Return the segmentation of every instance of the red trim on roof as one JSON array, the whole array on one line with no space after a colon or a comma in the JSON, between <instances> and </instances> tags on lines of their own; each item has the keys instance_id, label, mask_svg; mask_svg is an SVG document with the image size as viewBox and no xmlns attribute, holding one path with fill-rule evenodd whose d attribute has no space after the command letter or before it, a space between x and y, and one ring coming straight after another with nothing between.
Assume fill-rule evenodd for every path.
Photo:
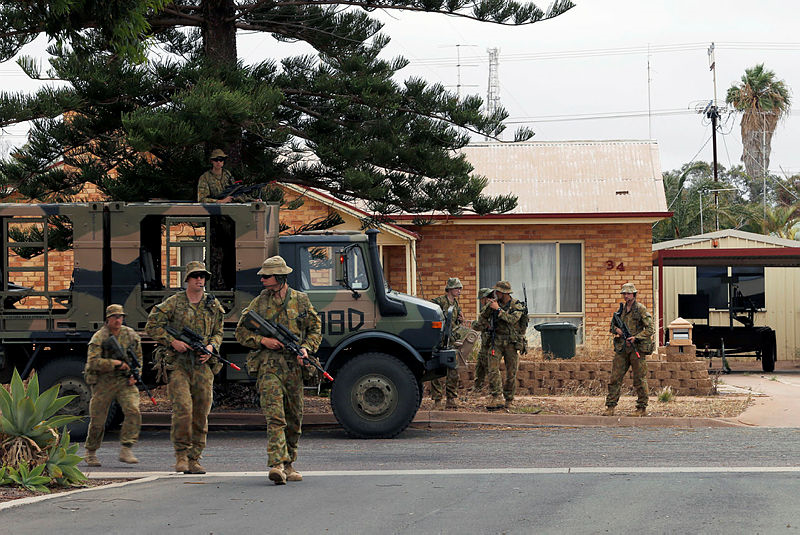
<instances>
[{"instance_id":1,"label":"red trim on roof","mask_svg":"<svg viewBox=\"0 0 800 535\"><path fill-rule=\"evenodd\" d=\"M705 258L728 257L779 257L800 256L800 247L772 247L768 248L736 248L724 249L720 248L712 249L686 249L672 250L664 249L656 251L657 255L666 258Z\"/></svg>"},{"instance_id":2,"label":"red trim on roof","mask_svg":"<svg viewBox=\"0 0 800 535\"><path fill-rule=\"evenodd\" d=\"M331 201L335 204L347 206L348 208L361 214L367 217L372 217L373 215L351 204L341 200L319 190L298 184L292 184L293 186L301 188L307 191L311 191L315 194L325 198ZM408 235L411 235L418 239L420 238L420 234L395 224L386 222L381 222L382 225L390 226L398 231ZM392 217L392 219L399 219L396 217Z\"/></svg>"}]
</instances>

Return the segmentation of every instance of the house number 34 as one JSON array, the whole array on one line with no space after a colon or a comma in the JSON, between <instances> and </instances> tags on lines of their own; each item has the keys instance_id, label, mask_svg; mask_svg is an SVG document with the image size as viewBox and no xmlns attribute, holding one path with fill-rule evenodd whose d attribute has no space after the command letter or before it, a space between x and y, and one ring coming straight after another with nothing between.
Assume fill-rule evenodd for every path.
<instances>
[{"instance_id":1,"label":"house number 34","mask_svg":"<svg viewBox=\"0 0 800 535\"><path fill-rule=\"evenodd\" d=\"M606 262L606 266L608 270L612 270L615 269L619 271L625 271L625 267L623 262L619 262L621 263L615 265L615 262L612 260L607 260Z\"/></svg>"}]
</instances>

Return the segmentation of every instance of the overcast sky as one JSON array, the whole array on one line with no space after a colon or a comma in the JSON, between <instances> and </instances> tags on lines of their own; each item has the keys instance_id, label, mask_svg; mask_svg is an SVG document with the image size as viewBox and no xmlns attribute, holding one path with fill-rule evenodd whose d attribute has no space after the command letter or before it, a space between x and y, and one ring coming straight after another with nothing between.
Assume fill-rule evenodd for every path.
<instances>
[{"instance_id":1,"label":"overcast sky","mask_svg":"<svg viewBox=\"0 0 800 535\"><path fill-rule=\"evenodd\" d=\"M485 98L488 84L488 47L500 48L499 76L501 103L510 113L507 140L519 124L531 127L536 133L534 141L624 139L655 139L660 147L662 168L669 171L695 159L711 161L710 124L696 112L715 96L707 49L715 41L717 94L721 107L728 87L740 79L745 69L762 62L792 89L800 87L800 38L795 37L800 5L791 1L686 0L575 0L576 7L566 14L549 21L521 27L511 27L427 14L374 13L386 22L384 32L392 38L386 56L404 55L412 64L400 73L401 78L418 76L456 88L460 70L462 94L476 93ZM800 138L800 119L791 113L779 126L772 144L771 172L800 173L800 151L794 149ZM243 35L239 42L240 56L252 62L269 57L308 52L297 45L278 44L267 35ZM723 115L722 136L718 137L719 162L726 166L740 162L739 115ZM15 64L0 64L1 88L30 87ZM6 129L0 147L21 142L20 129ZM457 54L461 54L461 69L457 68Z\"/></svg>"}]
</instances>

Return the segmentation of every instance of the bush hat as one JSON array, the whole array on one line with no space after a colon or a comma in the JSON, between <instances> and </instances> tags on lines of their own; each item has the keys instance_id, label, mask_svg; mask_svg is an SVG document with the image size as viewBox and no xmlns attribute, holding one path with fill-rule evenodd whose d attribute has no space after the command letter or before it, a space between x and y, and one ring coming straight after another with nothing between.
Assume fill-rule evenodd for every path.
<instances>
[{"instance_id":1,"label":"bush hat","mask_svg":"<svg viewBox=\"0 0 800 535\"><path fill-rule=\"evenodd\" d=\"M203 273L207 279L211 277L211 273L207 270L204 262L198 261L192 261L186 264L184 282L188 280L191 275L198 273Z\"/></svg>"},{"instance_id":2,"label":"bush hat","mask_svg":"<svg viewBox=\"0 0 800 535\"><path fill-rule=\"evenodd\" d=\"M284 259L277 255L266 259L262 264L261 268L257 274L260 275L285 275L290 273L294 270L287 265Z\"/></svg>"}]
</instances>

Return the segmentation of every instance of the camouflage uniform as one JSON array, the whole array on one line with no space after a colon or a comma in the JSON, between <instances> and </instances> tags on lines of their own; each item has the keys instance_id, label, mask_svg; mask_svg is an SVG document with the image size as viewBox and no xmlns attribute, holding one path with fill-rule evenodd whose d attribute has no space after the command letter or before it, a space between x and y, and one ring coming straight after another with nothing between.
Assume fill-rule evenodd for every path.
<instances>
[{"instance_id":1,"label":"camouflage uniform","mask_svg":"<svg viewBox=\"0 0 800 535\"><path fill-rule=\"evenodd\" d=\"M239 344L252 349L247 360L248 374L256 376L262 410L267 422L268 433L267 456L267 466L271 467L283 463L291 463L296 460L303 415L303 384L302 369L295 355L286 350L275 351L268 349L261 344L262 335L243 327L241 318L234 334ZM264 318L286 326L299 337L301 346L311 354L316 351L322 340L320 319L306 294L287 287L286 297L282 301L265 289L241 313L242 318L251 310Z\"/></svg>"},{"instance_id":2,"label":"camouflage uniform","mask_svg":"<svg viewBox=\"0 0 800 535\"><path fill-rule=\"evenodd\" d=\"M196 304L190 303L186 291L181 291L154 306L149 315L145 330L155 341L167 346L164 352L164 362L168 371L168 392L172 405L171 438L176 454L187 456L190 461L199 459L206 445L207 421L212 402L213 375L221 369L221 364L214 356L202 364L199 360L201 356L190 350L182 353L173 350L170 345L174 338L166 332L165 327L170 325L179 331L188 327L203 336L207 342L218 349L222 343L224 310L218 300L210 294L204 293L203 298Z\"/></svg>"},{"instance_id":3,"label":"camouflage uniform","mask_svg":"<svg viewBox=\"0 0 800 535\"><path fill-rule=\"evenodd\" d=\"M227 169L222 169L222 173L219 177L210 170L204 172L200 177L198 181L198 189L197 198L199 203L214 203L218 202L224 189L233 184L234 180L232 175Z\"/></svg>"},{"instance_id":4,"label":"camouflage uniform","mask_svg":"<svg viewBox=\"0 0 800 535\"><path fill-rule=\"evenodd\" d=\"M482 390L486 378L488 366L488 354L490 342L490 336L488 324L484 325L479 319L473 321L471 325L472 329L481 332L481 345L476 360L475 368L474 385L473 389L476 391ZM479 300L488 297L492 290L488 288L482 288L479 293ZM481 307L481 312L484 310Z\"/></svg>"},{"instance_id":5,"label":"camouflage uniform","mask_svg":"<svg viewBox=\"0 0 800 535\"><path fill-rule=\"evenodd\" d=\"M449 301L447 295L443 295L430 300L441 308L446 317L449 309L452 305L451 341L459 341L463 329L458 318L462 315L460 304L457 299L452 302ZM454 400L458 397L459 375L457 368L448 368L445 383L445 392L448 400ZM442 378L431 379L431 399L437 401L442 399Z\"/></svg>"},{"instance_id":6,"label":"camouflage uniform","mask_svg":"<svg viewBox=\"0 0 800 535\"><path fill-rule=\"evenodd\" d=\"M632 369L633 384L637 394L637 409L642 410L646 409L648 402L647 369L646 355L652 353L654 328L653 318L642 303L635 301L629 312L624 306L621 318L632 335L636 338L635 347L627 344L622 337L614 337L613 342L615 354L614 355L606 402L606 407L613 408L617 405L620 395L620 388L624 377L629 367ZM610 332L616 333L612 320ZM636 352L637 348L641 357L637 359Z\"/></svg>"},{"instance_id":7,"label":"camouflage uniform","mask_svg":"<svg viewBox=\"0 0 800 535\"><path fill-rule=\"evenodd\" d=\"M500 306L494 319L492 317L494 312L490 306L486 306L481 312L478 323L482 331L490 328L492 322L494 322L495 334L494 347L488 348L487 363L490 394L495 397L500 395L501 387L500 371L499 367L501 358L505 361L506 376L502 391L507 404L514 400L517 385L516 377L519 357L517 352L520 345L520 335L517 330L517 326L524 313L524 304L513 297L509 302Z\"/></svg>"},{"instance_id":8,"label":"camouflage uniform","mask_svg":"<svg viewBox=\"0 0 800 535\"><path fill-rule=\"evenodd\" d=\"M130 447L137 443L141 424L141 417L139 409L139 392L137 386L129 384L130 372L114 367L113 360L127 360L127 356L117 356L105 342L113 334L105 325L92 336L88 346L87 361L84 372L86 381L90 386L92 394L90 404L90 422L85 446L86 450L93 451L98 449L103 440L105 424L111 403L116 400L122 408L124 419L120 434L120 444L124 447ZM122 325L117 336L119 343L126 352L128 347L132 347L137 356L140 368L143 362L140 337L132 328Z\"/></svg>"}]
</instances>

